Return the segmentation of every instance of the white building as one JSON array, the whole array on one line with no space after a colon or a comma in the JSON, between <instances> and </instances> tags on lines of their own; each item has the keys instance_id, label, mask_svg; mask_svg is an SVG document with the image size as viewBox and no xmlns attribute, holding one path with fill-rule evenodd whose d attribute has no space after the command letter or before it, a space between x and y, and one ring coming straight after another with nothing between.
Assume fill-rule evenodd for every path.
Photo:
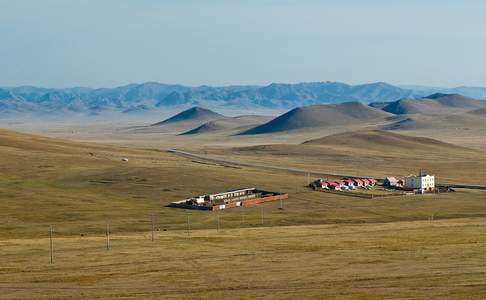
<instances>
[{"instance_id":1,"label":"white building","mask_svg":"<svg viewBox=\"0 0 486 300\"><path fill-rule=\"evenodd\" d=\"M424 174L426 175L414 176L413 175L405 177L404 182L404 189L409 190L420 190L421 192L434 191L435 189L435 176Z\"/></svg>"}]
</instances>

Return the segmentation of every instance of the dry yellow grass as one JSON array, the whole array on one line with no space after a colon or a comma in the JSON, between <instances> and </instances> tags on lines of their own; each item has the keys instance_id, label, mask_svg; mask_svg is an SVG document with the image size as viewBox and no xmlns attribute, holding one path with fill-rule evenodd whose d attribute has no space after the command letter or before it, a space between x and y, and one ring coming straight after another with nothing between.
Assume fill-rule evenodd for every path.
<instances>
[{"instance_id":1,"label":"dry yellow grass","mask_svg":"<svg viewBox=\"0 0 486 300\"><path fill-rule=\"evenodd\" d=\"M305 170L310 170L324 173L328 172L348 174L359 176L372 176L382 178L389 176L404 176L417 173L422 169L436 176L438 181L442 183L456 183L485 184L486 170L486 152L479 150L466 148L429 139L420 138L379 131L361 131L349 133L343 133L316 140L303 144L275 144L246 147L205 149L204 152L215 155L219 158L231 157L235 160L259 164L267 164L277 166L288 166Z\"/></svg>"},{"instance_id":2,"label":"dry yellow grass","mask_svg":"<svg viewBox=\"0 0 486 300\"><path fill-rule=\"evenodd\" d=\"M297 226L244 229L204 230L193 231L189 237L182 231L157 233L155 242L150 241L148 232L128 235L113 235L112 250L106 251L104 237L72 238L58 238L54 239L55 263L49 266L48 239L1 240L2 260L0 271L0 287L3 299L200 299L434 299L484 299L486 295L486 221L479 219L444 221L401 222L382 224Z\"/></svg>"},{"instance_id":3,"label":"dry yellow grass","mask_svg":"<svg viewBox=\"0 0 486 300\"><path fill-rule=\"evenodd\" d=\"M399 198L361 199L315 192L305 188L306 177L247 168L233 168L191 160L160 151L118 147L96 144L83 144L24 135L5 131L0 133L0 283L1 299L78 299L82 298L155 299L304 299L419 299L428 298L483 299L486 291L484 279L486 240L486 196L485 192L464 190L440 196L416 196ZM216 232L218 214L195 211L190 214L192 232L190 239L185 235L186 217L185 211L164 207L168 202L198 194L245 186L255 186L270 190L287 192L291 195L281 211L278 202L264 204L264 222L262 226L260 207L227 210L219 213L223 231ZM290 156L283 159L260 156L250 158L271 164L316 166L312 161ZM55 265L49 266L47 229L53 223L55 231ZM104 230L108 222L112 231L112 250L105 251ZM154 215L157 229L155 243L150 242L151 215ZM383 171L371 159L363 164L375 172ZM407 169L404 159L398 167ZM122 162L121 157L129 157L129 162ZM348 168L336 162L335 167ZM433 215L435 222L427 221Z\"/></svg>"}]
</instances>

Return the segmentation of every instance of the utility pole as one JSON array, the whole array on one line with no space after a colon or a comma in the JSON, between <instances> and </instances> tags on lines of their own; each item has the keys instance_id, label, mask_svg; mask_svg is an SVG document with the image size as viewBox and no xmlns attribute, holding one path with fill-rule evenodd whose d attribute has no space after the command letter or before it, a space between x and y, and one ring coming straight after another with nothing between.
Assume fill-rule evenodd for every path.
<instances>
[{"instance_id":1,"label":"utility pole","mask_svg":"<svg viewBox=\"0 0 486 300\"><path fill-rule=\"evenodd\" d=\"M151 229L151 240L153 243L154 239L154 234L155 228L154 219L154 215L151 215L151 224L152 222L151 226L152 224Z\"/></svg>"},{"instance_id":2,"label":"utility pole","mask_svg":"<svg viewBox=\"0 0 486 300\"><path fill-rule=\"evenodd\" d=\"M220 230L220 214L218 210L217 217L217 232L221 231Z\"/></svg>"},{"instance_id":3,"label":"utility pole","mask_svg":"<svg viewBox=\"0 0 486 300\"><path fill-rule=\"evenodd\" d=\"M241 220L243 226L245 223L245 211L244 206L241 207L242 211L242 216L241 214L242 219Z\"/></svg>"},{"instance_id":4,"label":"utility pole","mask_svg":"<svg viewBox=\"0 0 486 300\"><path fill-rule=\"evenodd\" d=\"M262 205L261 207L261 225L265 224L264 223L264 209Z\"/></svg>"},{"instance_id":5,"label":"utility pole","mask_svg":"<svg viewBox=\"0 0 486 300\"><path fill-rule=\"evenodd\" d=\"M49 232L49 242L50 258L50 264L53 264L53 242L52 238L53 234L53 227L54 226L50 225Z\"/></svg>"},{"instance_id":6,"label":"utility pole","mask_svg":"<svg viewBox=\"0 0 486 300\"><path fill-rule=\"evenodd\" d=\"M110 227L109 223L107 223L106 230L106 250L110 250L111 249L110 240Z\"/></svg>"},{"instance_id":7,"label":"utility pole","mask_svg":"<svg viewBox=\"0 0 486 300\"><path fill-rule=\"evenodd\" d=\"M190 221L189 212L187 212L187 235L190 236L190 229L191 231L190 225Z\"/></svg>"}]
</instances>

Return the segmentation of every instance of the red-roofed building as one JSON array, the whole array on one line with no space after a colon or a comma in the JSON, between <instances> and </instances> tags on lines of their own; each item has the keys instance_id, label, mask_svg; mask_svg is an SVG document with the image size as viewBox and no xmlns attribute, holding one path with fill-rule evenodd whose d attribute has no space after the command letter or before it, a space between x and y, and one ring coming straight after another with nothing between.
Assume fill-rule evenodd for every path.
<instances>
[{"instance_id":1,"label":"red-roofed building","mask_svg":"<svg viewBox=\"0 0 486 300\"><path fill-rule=\"evenodd\" d=\"M347 186L352 187L356 186L355 185L355 183L353 179L347 178L348 179L344 179L344 183L345 182Z\"/></svg>"},{"instance_id":2,"label":"red-roofed building","mask_svg":"<svg viewBox=\"0 0 486 300\"><path fill-rule=\"evenodd\" d=\"M327 181L322 181L321 180L320 185L319 187L324 188L328 188L329 184L329 182Z\"/></svg>"},{"instance_id":3,"label":"red-roofed building","mask_svg":"<svg viewBox=\"0 0 486 300\"><path fill-rule=\"evenodd\" d=\"M362 187L364 185L362 180L358 178L357 178L353 179L353 180L355 184L355 186L360 187Z\"/></svg>"},{"instance_id":4,"label":"red-roofed building","mask_svg":"<svg viewBox=\"0 0 486 300\"><path fill-rule=\"evenodd\" d=\"M336 182L330 182L328 186L330 189L339 190L340 190L342 185L340 183Z\"/></svg>"}]
</instances>

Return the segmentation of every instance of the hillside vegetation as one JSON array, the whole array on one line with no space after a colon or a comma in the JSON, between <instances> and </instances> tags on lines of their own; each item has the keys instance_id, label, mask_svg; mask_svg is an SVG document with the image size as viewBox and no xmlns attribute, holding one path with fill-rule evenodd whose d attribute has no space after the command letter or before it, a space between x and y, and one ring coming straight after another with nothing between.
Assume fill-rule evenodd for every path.
<instances>
[{"instance_id":1,"label":"hillside vegetation","mask_svg":"<svg viewBox=\"0 0 486 300\"><path fill-rule=\"evenodd\" d=\"M253 127L268 121L272 118L265 116L250 115L245 116L229 117L219 119L212 121L207 122L197 127L183 133L180 135L186 135L207 134L224 131L233 130L239 131Z\"/></svg>"},{"instance_id":2,"label":"hillside vegetation","mask_svg":"<svg viewBox=\"0 0 486 300\"><path fill-rule=\"evenodd\" d=\"M337 299L366 296L373 299L404 297L442 298L452 295L462 298L472 292L482 295L484 291L483 277L484 259L486 203L484 191L462 190L448 194L367 199L312 191L306 187L307 177L295 173L234 166L181 157L166 152L69 141L0 130L0 249L0 288L4 299L85 299L89 298L118 299L162 298L167 299L230 299L247 298L312 299L322 297ZM262 146L258 148L220 149L234 159L284 166L327 170L381 174L407 172L411 169L441 163L434 171L441 180L463 180L468 177L485 178L484 156L479 152L430 140L374 131L364 131L331 136L303 144ZM204 211L188 211L165 207L168 203L196 195L253 186L267 190L289 193L289 200L272 202L255 207L236 208L215 213ZM48 230L53 225L54 264L50 265ZM110 228L110 250L106 250L106 228ZM431 154L424 158L416 148L428 150ZM355 141L355 146L341 143L348 140ZM438 289L445 277L449 284ZM390 141L400 148L387 148ZM155 229L152 243L151 229Z\"/></svg>"},{"instance_id":3,"label":"hillside vegetation","mask_svg":"<svg viewBox=\"0 0 486 300\"><path fill-rule=\"evenodd\" d=\"M413 149L414 152L426 152L424 153L439 152L443 153L450 152L475 152L470 149L439 141L431 138L408 136L396 133L379 130L368 130L366 131L360 131L340 133L304 142L305 145L316 145L334 147L353 149L384 151L404 151L407 149Z\"/></svg>"},{"instance_id":4,"label":"hillside vegetation","mask_svg":"<svg viewBox=\"0 0 486 300\"><path fill-rule=\"evenodd\" d=\"M363 124L375 121L382 121L391 115L380 110L355 102L332 105L319 105L302 107L294 109L276 118L269 122L241 133L245 135L270 133L309 128L320 128L356 124Z\"/></svg>"},{"instance_id":5,"label":"hillside vegetation","mask_svg":"<svg viewBox=\"0 0 486 300\"><path fill-rule=\"evenodd\" d=\"M470 110L486 108L486 101L473 99L457 94L434 94L422 99L404 99L393 102L383 107L383 110L397 115L408 114L440 115L444 115L463 112Z\"/></svg>"}]
</instances>

